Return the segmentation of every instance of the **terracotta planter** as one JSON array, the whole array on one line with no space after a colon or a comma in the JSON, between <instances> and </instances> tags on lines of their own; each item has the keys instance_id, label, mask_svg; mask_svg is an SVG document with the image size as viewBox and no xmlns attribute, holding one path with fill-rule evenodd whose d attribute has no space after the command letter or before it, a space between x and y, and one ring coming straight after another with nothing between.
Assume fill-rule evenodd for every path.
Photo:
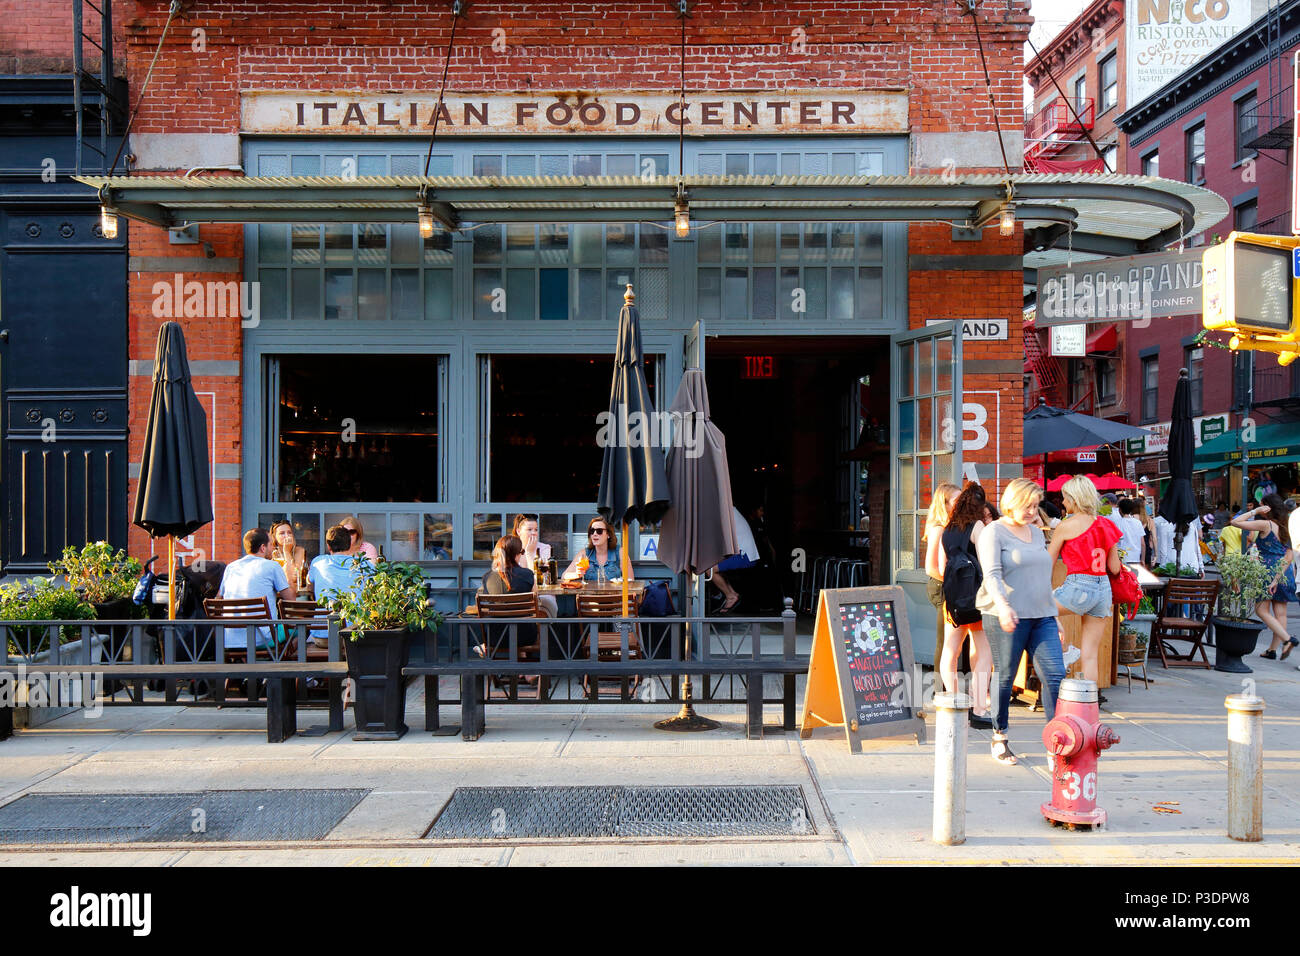
<instances>
[{"instance_id":1,"label":"terracotta planter","mask_svg":"<svg viewBox=\"0 0 1300 956\"><path fill-rule=\"evenodd\" d=\"M409 631L402 630L367 630L360 639L353 641L349 630L342 631L343 645L349 673L355 687L353 707L355 728L353 740L397 740L409 730L404 721L405 699L405 682L400 672L409 660Z\"/></svg>"}]
</instances>

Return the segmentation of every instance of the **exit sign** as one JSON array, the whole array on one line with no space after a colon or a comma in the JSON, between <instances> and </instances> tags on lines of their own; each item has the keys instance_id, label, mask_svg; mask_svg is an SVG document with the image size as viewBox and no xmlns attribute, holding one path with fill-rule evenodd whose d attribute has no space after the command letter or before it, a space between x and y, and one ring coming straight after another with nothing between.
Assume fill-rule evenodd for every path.
<instances>
[{"instance_id":1,"label":"exit sign","mask_svg":"<svg viewBox=\"0 0 1300 956\"><path fill-rule=\"evenodd\" d=\"M776 367L773 355L748 355L743 357L743 379L772 379L776 377Z\"/></svg>"}]
</instances>

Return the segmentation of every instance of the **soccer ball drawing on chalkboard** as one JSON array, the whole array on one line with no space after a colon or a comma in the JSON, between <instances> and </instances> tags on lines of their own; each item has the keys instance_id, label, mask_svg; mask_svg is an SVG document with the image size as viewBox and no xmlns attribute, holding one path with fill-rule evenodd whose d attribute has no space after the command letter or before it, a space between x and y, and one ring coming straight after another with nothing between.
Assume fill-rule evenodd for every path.
<instances>
[{"instance_id":1,"label":"soccer ball drawing on chalkboard","mask_svg":"<svg viewBox=\"0 0 1300 956\"><path fill-rule=\"evenodd\" d=\"M863 653L870 655L876 655L883 652L886 644L885 630L882 620L875 616L867 616L856 624L854 635L854 642Z\"/></svg>"}]
</instances>

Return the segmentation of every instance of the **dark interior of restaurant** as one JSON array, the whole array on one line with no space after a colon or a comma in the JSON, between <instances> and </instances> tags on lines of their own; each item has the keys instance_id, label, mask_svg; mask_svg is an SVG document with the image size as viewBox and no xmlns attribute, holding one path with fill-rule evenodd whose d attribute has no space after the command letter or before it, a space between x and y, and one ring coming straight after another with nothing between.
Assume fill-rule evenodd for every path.
<instances>
[{"instance_id":1,"label":"dark interior of restaurant","mask_svg":"<svg viewBox=\"0 0 1300 956\"><path fill-rule=\"evenodd\" d=\"M709 338L706 362L712 418L726 438L734 503L752 524L755 507L764 507L764 524L789 594L794 576L790 573L792 549L803 548L810 562L814 555L831 552L866 556L865 538L847 536L849 527L885 532L889 475L889 351L886 339L786 338ZM873 579L880 579L883 535L871 546Z\"/></svg>"}]
</instances>

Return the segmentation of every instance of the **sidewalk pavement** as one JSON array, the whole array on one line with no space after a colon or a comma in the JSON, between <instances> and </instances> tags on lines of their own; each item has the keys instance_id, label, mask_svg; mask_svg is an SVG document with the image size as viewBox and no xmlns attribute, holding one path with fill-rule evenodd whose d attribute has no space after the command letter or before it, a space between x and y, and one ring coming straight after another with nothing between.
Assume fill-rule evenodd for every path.
<instances>
[{"instance_id":1,"label":"sidewalk pavement","mask_svg":"<svg viewBox=\"0 0 1300 956\"><path fill-rule=\"evenodd\" d=\"M1155 684L1111 687L1103 716L1123 739L1099 760L1099 804L1109 812L1109 826L1092 832L1051 828L1038 811L1051 792L1041 740L1044 715L1013 706L1010 737L1021 765L1005 768L990 759L990 733L972 730L969 741L967 842L948 848L930 842L934 747L907 739L868 741L861 755L850 755L842 733L821 729L808 740L772 729L762 741L745 739L743 708L702 705L699 712L724 722L720 730L676 736L653 729L652 722L677 710L667 705L491 706L487 712L487 733L477 742L423 733L422 681L411 685L407 719L412 731L398 742L353 742L349 712L346 732L267 745L263 711L190 708L108 708L94 721L75 713L0 743L0 804L27 794L362 787L371 791L322 842L308 843L0 848L0 865L316 865L919 864L1254 865L1300 861L1300 655L1285 663L1249 658L1255 692L1265 699L1264 842L1241 844L1226 837L1227 754L1225 696L1243 691L1242 677L1208 670L1148 668ZM445 845L421 839L452 792L458 786L768 784L803 786L816 832L802 837L700 840L524 841ZM300 711L299 727L322 723L322 711ZM1179 815L1155 812L1158 801L1176 801ZM779 707L767 708L768 728L779 728ZM458 721L456 708L443 707L443 722Z\"/></svg>"}]
</instances>

